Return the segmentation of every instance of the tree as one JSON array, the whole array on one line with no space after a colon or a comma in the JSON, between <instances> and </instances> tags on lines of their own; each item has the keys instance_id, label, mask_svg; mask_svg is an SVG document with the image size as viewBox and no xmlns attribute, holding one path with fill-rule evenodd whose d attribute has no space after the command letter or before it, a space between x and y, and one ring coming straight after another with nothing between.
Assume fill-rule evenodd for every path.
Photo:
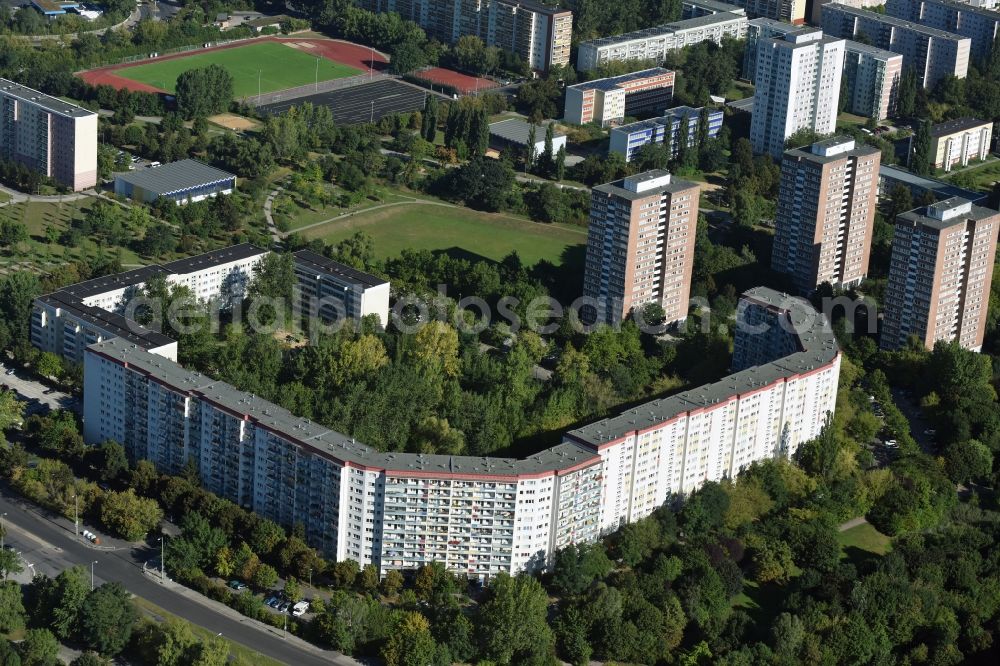
<instances>
[{"instance_id":1,"label":"tree","mask_svg":"<svg viewBox=\"0 0 1000 666\"><path fill-rule=\"evenodd\" d=\"M29 238L27 227L21 222L14 220L5 219L0 222L0 245L8 247L27 241Z\"/></svg>"},{"instance_id":2,"label":"tree","mask_svg":"<svg viewBox=\"0 0 1000 666\"><path fill-rule=\"evenodd\" d=\"M233 99L234 85L232 75L224 68L214 63L204 68L187 69L178 76L175 87L175 97L178 111L184 118L189 120L201 116L208 116L227 111Z\"/></svg>"},{"instance_id":3,"label":"tree","mask_svg":"<svg viewBox=\"0 0 1000 666\"><path fill-rule=\"evenodd\" d=\"M426 618L418 612L405 612L383 648L381 654L387 666L426 666L434 660L436 645L430 631L430 626Z\"/></svg>"},{"instance_id":4,"label":"tree","mask_svg":"<svg viewBox=\"0 0 1000 666\"><path fill-rule=\"evenodd\" d=\"M481 606L477 621L477 627L483 647L483 655L501 665L532 663L545 663L554 651L554 637L546 622L548 597L538 580L524 574L513 577L501 572L492 582L487 591L487 597Z\"/></svg>"},{"instance_id":5,"label":"tree","mask_svg":"<svg viewBox=\"0 0 1000 666\"><path fill-rule=\"evenodd\" d=\"M692 131L690 117L686 113L681 119L679 129L677 135L677 163L683 168L692 168L696 166L698 152L695 143L692 139L693 132Z\"/></svg>"},{"instance_id":6,"label":"tree","mask_svg":"<svg viewBox=\"0 0 1000 666\"><path fill-rule=\"evenodd\" d=\"M413 40L408 40L397 44L391 49L390 70L395 74L406 74L415 70L425 67L428 63L427 53L420 43Z\"/></svg>"},{"instance_id":7,"label":"tree","mask_svg":"<svg viewBox=\"0 0 1000 666\"><path fill-rule=\"evenodd\" d=\"M20 655L12 642L3 637L0 637L0 666L21 666L22 663Z\"/></svg>"},{"instance_id":8,"label":"tree","mask_svg":"<svg viewBox=\"0 0 1000 666\"><path fill-rule=\"evenodd\" d=\"M129 467L126 452L122 445L112 440L106 440L96 449L95 454L98 461L100 478L104 481L113 481L129 471Z\"/></svg>"},{"instance_id":9,"label":"tree","mask_svg":"<svg viewBox=\"0 0 1000 666\"><path fill-rule=\"evenodd\" d=\"M919 122L913 140L913 146L910 161L910 170L919 175L929 175L933 169L931 150L931 124L929 120L924 119Z\"/></svg>"},{"instance_id":10,"label":"tree","mask_svg":"<svg viewBox=\"0 0 1000 666\"><path fill-rule=\"evenodd\" d=\"M376 565L369 563L362 570L358 580L360 588L365 592L372 595L378 588L379 584L379 571Z\"/></svg>"},{"instance_id":11,"label":"tree","mask_svg":"<svg viewBox=\"0 0 1000 666\"><path fill-rule=\"evenodd\" d=\"M130 488L123 492L110 492L106 493L101 503L100 513L102 523L110 530L119 536L131 541L139 541L162 520L162 511L155 500L137 496L134 489Z\"/></svg>"},{"instance_id":12,"label":"tree","mask_svg":"<svg viewBox=\"0 0 1000 666\"><path fill-rule=\"evenodd\" d=\"M287 599L293 603L299 601L302 597L302 592L301 585L295 577L289 576L285 581L284 588L284 592Z\"/></svg>"},{"instance_id":13,"label":"tree","mask_svg":"<svg viewBox=\"0 0 1000 666\"><path fill-rule=\"evenodd\" d=\"M24 639L20 645L21 659L22 666L53 666L58 663L59 644L52 632L43 628L35 628L27 631Z\"/></svg>"},{"instance_id":14,"label":"tree","mask_svg":"<svg viewBox=\"0 0 1000 666\"><path fill-rule=\"evenodd\" d=\"M109 666L109 662L93 652L84 652L70 662L70 666Z\"/></svg>"},{"instance_id":15,"label":"tree","mask_svg":"<svg viewBox=\"0 0 1000 666\"><path fill-rule=\"evenodd\" d=\"M0 632L9 633L21 630L25 625L26 613L23 603L20 583L4 580L0 585Z\"/></svg>"},{"instance_id":16,"label":"tree","mask_svg":"<svg viewBox=\"0 0 1000 666\"><path fill-rule=\"evenodd\" d=\"M274 567L267 564L260 564L253 573L251 581L254 587L260 590L266 590L272 588L278 580L278 575Z\"/></svg>"},{"instance_id":17,"label":"tree","mask_svg":"<svg viewBox=\"0 0 1000 666\"><path fill-rule=\"evenodd\" d=\"M974 439L951 443L945 451L945 467L949 478L956 483L965 483L982 480L988 478L993 467L993 453L982 443Z\"/></svg>"},{"instance_id":18,"label":"tree","mask_svg":"<svg viewBox=\"0 0 1000 666\"><path fill-rule=\"evenodd\" d=\"M112 656L119 654L127 645L132 634L133 626L138 618L138 614L131 600L131 595L120 582L113 582L100 585L88 595L80 610L79 634L82 641L87 645L103 655Z\"/></svg>"},{"instance_id":19,"label":"tree","mask_svg":"<svg viewBox=\"0 0 1000 666\"><path fill-rule=\"evenodd\" d=\"M20 557L13 549L6 548L0 551L0 575L5 581L9 574L15 574L20 573L23 569Z\"/></svg>"},{"instance_id":20,"label":"tree","mask_svg":"<svg viewBox=\"0 0 1000 666\"><path fill-rule=\"evenodd\" d=\"M915 115L918 86L917 76L912 67L905 67L900 78L898 98L898 116L905 118L911 118Z\"/></svg>"},{"instance_id":21,"label":"tree","mask_svg":"<svg viewBox=\"0 0 1000 666\"><path fill-rule=\"evenodd\" d=\"M458 356L459 344L457 331L447 323L435 320L428 322L419 329L413 339L412 353L414 360L425 367L437 369L450 376L457 376L459 369L459 360Z\"/></svg>"},{"instance_id":22,"label":"tree","mask_svg":"<svg viewBox=\"0 0 1000 666\"><path fill-rule=\"evenodd\" d=\"M387 572L381 583L381 588L382 594L388 597L394 597L402 589L404 582L402 574L398 570L392 569Z\"/></svg>"},{"instance_id":23,"label":"tree","mask_svg":"<svg viewBox=\"0 0 1000 666\"><path fill-rule=\"evenodd\" d=\"M360 569L358 564L355 560L347 559L335 563L331 572L334 586L339 589L351 589L354 585L355 581L360 573Z\"/></svg>"},{"instance_id":24,"label":"tree","mask_svg":"<svg viewBox=\"0 0 1000 666\"><path fill-rule=\"evenodd\" d=\"M0 445L6 442L5 432L13 427L18 425L22 422L25 403L19 400L15 392L5 389L0 389Z\"/></svg>"},{"instance_id":25,"label":"tree","mask_svg":"<svg viewBox=\"0 0 1000 666\"><path fill-rule=\"evenodd\" d=\"M43 577L36 577L29 587L25 605L31 617L47 618L47 625L58 638L65 640L74 635L77 629L79 613L89 591L89 581L84 580L86 575L82 566L75 566L62 572L54 579Z\"/></svg>"},{"instance_id":26,"label":"tree","mask_svg":"<svg viewBox=\"0 0 1000 666\"><path fill-rule=\"evenodd\" d=\"M562 181L565 176L566 164L565 166L566 158L566 153L565 146L561 145L557 153L555 162L554 173L554 177L556 181Z\"/></svg>"},{"instance_id":27,"label":"tree","mask_svg":"<svg viewBox=\"0 0 1000 666\"><path fill-rule=\"evenodd\" d=\"M438 101L435 95L428 94L425 99L425 103L422 118L421 136L429 143L434 144L437 137L437 128L439 109Z\"/></svg>"}]
</instances>

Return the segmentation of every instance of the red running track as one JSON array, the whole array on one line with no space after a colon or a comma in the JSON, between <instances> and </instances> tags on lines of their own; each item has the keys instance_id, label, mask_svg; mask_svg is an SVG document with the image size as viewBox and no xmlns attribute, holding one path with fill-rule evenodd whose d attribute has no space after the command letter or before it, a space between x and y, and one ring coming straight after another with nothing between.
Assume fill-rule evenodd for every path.
<instances>
[{"instance_id":1,"label":"red running track","mask_svg":"<svg viewBox=\"0 0 1000 666\"><path fill-rule=\"evenodd\" d=\"M165 55L154 59L145 59L132 63L111 65L76 73L80 78L92 85L108 85L118 89L156 93L167 92L158 88L120 76L117 72L135 66L157 61L181 58L212 51L237 48L262 41L309 43L314 48L303 50L324 57L332 61L366 71L372 66L377 70L385 69L389 61L384 55L367 47L343 41L328 39L285 37L269 36L222 46L202 49L195 49L181 53Z\"/></svg>"},{"instance_id":2,"label":"red running track","mask_svg":"<svg viewBox=\"0 0 1000 666\"><path fill-rule=\"evenodd\" d=\"M435 67L417 72L413 74L418 78L440 85L450 85L462 93L468 93L478 91L487 90L498 87L497 83L489 79L468 75L452 70L439 67Z\"/></svg>"}]
</instances>

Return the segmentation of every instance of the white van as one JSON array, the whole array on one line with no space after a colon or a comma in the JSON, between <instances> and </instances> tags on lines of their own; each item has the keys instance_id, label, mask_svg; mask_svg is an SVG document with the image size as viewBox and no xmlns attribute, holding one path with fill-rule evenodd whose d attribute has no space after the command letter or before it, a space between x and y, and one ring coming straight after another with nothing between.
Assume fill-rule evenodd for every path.
<instances>
[{"instance_id":1,"label":"white van","mask_svg":"<svg viewBox=\"0 0 1000 666\"><path fill-rule=\"evenodd\" d=\"M293 616L297 617L301 616L308 611L310 606L308 601L300 601L293 606L291 612Z\"/></svg>"}]
</instances>

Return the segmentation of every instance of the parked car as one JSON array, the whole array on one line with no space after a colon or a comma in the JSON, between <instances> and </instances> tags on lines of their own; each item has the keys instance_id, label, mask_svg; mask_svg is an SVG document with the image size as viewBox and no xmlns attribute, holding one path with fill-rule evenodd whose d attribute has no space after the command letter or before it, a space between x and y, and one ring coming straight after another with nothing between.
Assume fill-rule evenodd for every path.
<instances>
[{"instance_id":1,"label":"parked car","mask_svg":"<svg viewBox=\"0 0 1000 666\"><path fill-rule=\"evenodd\" d=\"M281 604L278 608L279 612L284 613L288 611L291 604L291 603L286 601L281 603Z\"/></svg>"},{"instance_id":2,"label":"parked car","mask_svg":"<svg viewBox=\"0 0 1000 666\"><path fill-rule=\"evenodd\" d=\"M928 429L924 430L924 435L930 436L932 437L936 435L936 430L934 429Z\"/></svg>"},{"instance_id":3,"label":"parked car","mask_svg":"<svg viewBox=\"0 0 1000 666\"><path fill-rule=\"evenodd\" d=\"M227 585L232 589L241 592L247 589L248 586L240 581L236 580L230 580Z\"/></svg>"},{"instance_id":4,"label":"parked car","mask_svg":"<svg viewBox=\"0 0 1000 666\"><path fill-rule=\"evenodd\" d=\"M267 600L267 605L272 608L277 609L283 601L279 597L275 596Z\"/></svg>"},{"instance_id":5,"label":"parked car","mask_svg":"<svg viewBox=\"0 0 1000 666\"><path fill-rule=\"evenodd\" d=\"M305 601L300 601L293 606L291 611L293 616L298 617L308 612L310 606L309 602Z\"/></svg>"}]
</instances>

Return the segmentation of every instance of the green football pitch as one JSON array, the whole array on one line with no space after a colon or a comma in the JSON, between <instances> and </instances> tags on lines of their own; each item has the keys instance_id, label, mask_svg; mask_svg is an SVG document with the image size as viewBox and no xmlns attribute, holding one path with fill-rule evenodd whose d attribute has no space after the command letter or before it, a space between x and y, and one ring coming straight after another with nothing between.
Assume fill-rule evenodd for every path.
<instances>
[{"instance_id":1,"label":"green football pitch","mask_svg":"<svg viewBox=\"0 0 1000 666\"><path fill-rule=\"evenodd\" d=\"M323 81L347 77L359 73L358 69L331 61L325 58L276 42L265 42L238 47L204 52L162 61L122 68L113 72L118 76L153 86L173 93L178 76L185 71L214 64L222 66L232 74L234 82L234 97L239 98L258 94L258 76L261 93L265 93L314 83L317 79Z\"/></svg>"}]
</instances>

